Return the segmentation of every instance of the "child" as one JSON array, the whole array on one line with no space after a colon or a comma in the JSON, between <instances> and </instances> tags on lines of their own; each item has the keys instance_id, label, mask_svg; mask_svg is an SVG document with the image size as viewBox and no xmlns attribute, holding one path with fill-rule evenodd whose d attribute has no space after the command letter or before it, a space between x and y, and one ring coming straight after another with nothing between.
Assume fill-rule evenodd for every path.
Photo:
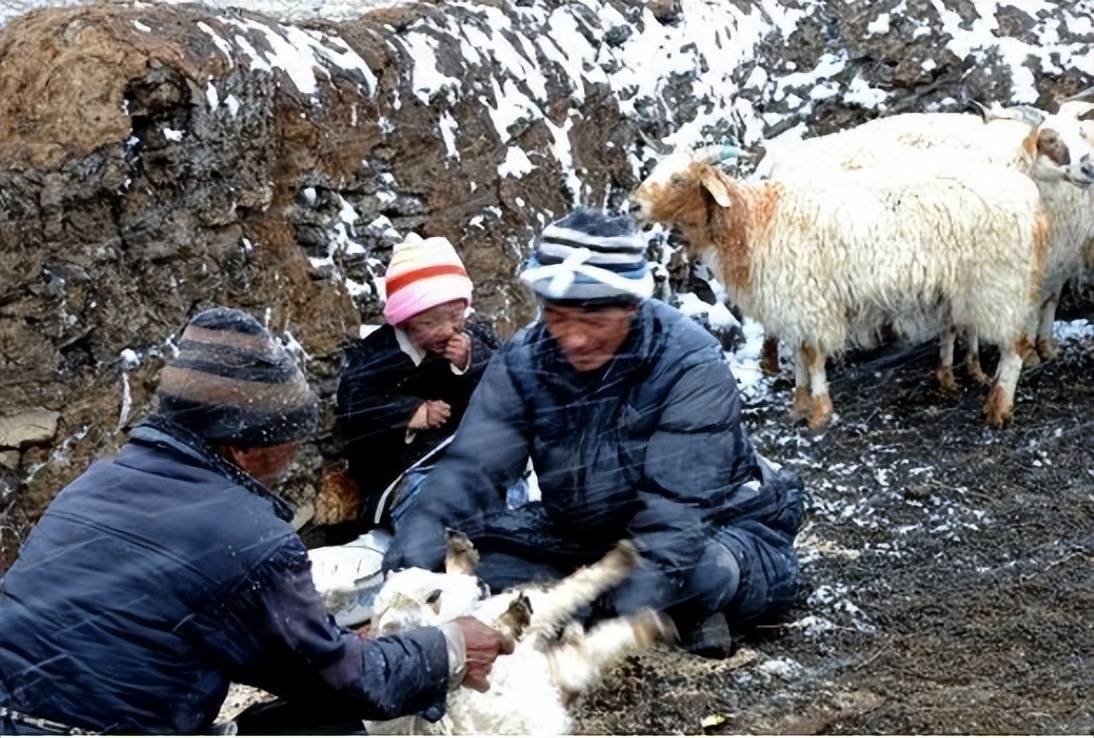
<instances>
[{"instance_id":1,"label":"child","mask_svg":"<svg viewBox=\"0 0 1094 738\"><path fill-rule=\"evenodd\" d=\"M470 399L498 342L489 328L469 315L473 286L457 253L447 238L435 237L424 239L411 233L405 242L396 246L385 277L387 297L384 313L387 323L347 349L346 364L337 394L337 412L347 444L350 473L362 494L366 527L387 522L397 497L404 497L408 491L384 495L403 473L447 442L458 426Z\"/></svg>"}]
</instances>

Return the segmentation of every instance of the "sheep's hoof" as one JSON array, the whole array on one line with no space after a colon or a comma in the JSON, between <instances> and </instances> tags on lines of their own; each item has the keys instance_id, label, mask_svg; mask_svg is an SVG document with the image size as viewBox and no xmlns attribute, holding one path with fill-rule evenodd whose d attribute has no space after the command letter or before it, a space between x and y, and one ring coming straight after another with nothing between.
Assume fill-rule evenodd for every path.
<instances>
[{"instance_id":1,"label":"sheep's hoof","mask_svg":"<svg viewBox=\"0 0 1094 738\"><path fill-rule=\"evenodd\" d=\"M833 407L829 394L822 395L811 397L808 419L808 427L811 432L818 433L824 431L829 425L833 411Z\"/></svg>"},{"instance_id":2,"label":"sheep's hoof","mask_svg":"<svg viewBox=\"0 0 1094 738\"><path fill-rule=\"evenodd\" d=\"M790 412L791 419L795 421L799 421L808 417L810 409L810 401L811 397L807 388L797 386L794 390L794 394Z\"/></svg>"},{"instance_id":3,"label":"sheep's hoof","mask_svg":"<svg viewBox=\"0 0 1094 738\"><path fill-rule=\"evenodd\" d=\"M616 569L628 572L636 567L639 562L639 555L635 546L631 541L623 540L616 544L614 548L606 554L602 560L602 564L612 569Z\"/></svg>"},{"instance_id":4,"label":"sheep's hoof","mask_svg":"<svg viewBox=\"0 0 1094 738\"><path fill-rule=\"evenodd\" d=\"M676 643L679 639L679 633L673 620L668 616L648 608L640 610L630 621L638 644L641 648L647 648L653 645L663 643Z\"/></svg>"},{"instance_id":5,"label":"sheep's hoof","mask_svg":"<svg viewBox=\"0 0 1094 738\"><path fill-rule=\"evenodd\" d=\"M514 641L519 641L530 624L533 612L530 600L525 594L521 593L510 603L507 609L499 618L497 623L499 631L511 637Z\"/></svg>"},{"instance_id":6,"label":"sheep's hoof","mask_svg":"<svg viewBox=\"0 0 1094 738\"><path fill-rule=\"evenodd\" d=\"M1036 351L1042 361L1051 361L1058 358L1060 351L1057 342L1052 339L1038 339L1036 343Z\"/></svg>"},{"instance_id":7,"label":"sheep's hoof","mask_svg":"<svg viewBox=\"0 0 1094 738\"><path fill-rule=\"evenodd\" d=\"M952 394L959 391L959 387L957 383L952 365L950 366L943 366L936 369L935 376L941 388L944 392Z\"/></svg>"},{"instance_id":8,"label":"sheep's hoof","mask_svg":"<svg viewBox=\"0 0 1094 738\"><path fill-rule=\"evenodd\" d=\"M1013 413L1013 404L1007 400L1005 393L1000 385L995 384L992 388L985 403L983 410L985 421L989 426L997 429L1005 426L1011 418Z\"/></svg>"},{"instance_id":9,"label":"sheep's hoof","mask_svg":"<svg viewBox=\"0 0 1094 738\"><path fill-rule=\"evenodd\" d=\"M1031 350L1024 354L1023 359L1023 367L1029 369L1039 367L1042 363L1041 358L1036 351Z\"/></svg>"},{"instance_id":10,"label":"sheep's hoof","mask_svg":"<svg viewBox=\"0 0 1094 738\"><path fill-rule=\"evenodd\" d=\"M463 532L449 530L446 550L445 567L447 573L454 574L472 574L479 563L479 555L470 539Z\"/></svg>"},{"instance_id":11,"label":"sheep's hoof","mask_svg":"<svg viewBox=\"0 0 1094 738\"><path fill-rule=\"evenodd\" d=\"M966 363L966 370L970 378L977 383L986 386L990 385L992 382L991 378L984 372L978 360L978 361Z\"/></svg>"}]
</instances>

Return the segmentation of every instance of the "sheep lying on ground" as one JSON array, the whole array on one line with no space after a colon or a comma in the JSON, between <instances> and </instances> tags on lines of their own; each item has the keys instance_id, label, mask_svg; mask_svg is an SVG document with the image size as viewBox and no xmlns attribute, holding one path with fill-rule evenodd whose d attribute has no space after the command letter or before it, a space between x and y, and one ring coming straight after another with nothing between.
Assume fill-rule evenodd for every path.
<instances>
[{"instance_id":1,"label":"sheep lying on ground","mask_svg":"<svg viewBox=\"0 0 1094 738\"><path fill-rule=\"evenodd\" d=\"M550 585L527 587L484 598L481 585L472 572L478 558L465 536L450 537L445 574L412 569L390 574L376 598L372 632L383 636L414 627L436 625L462 615L472 615L513 637L517 644L513 655L500 657L491 669L491 688L485 694L461 687L448 695L446 716L436 724L414 717L365 724L370 734L559 734L568 733L572 722L567 706L574 696L592 687L606 670L625 656L676 638L671 620L650 610L600 623L586 633L573 619L575 611L624 580L639 561L633 544L621 543L600 561Z\"/></svg>"},{"instance_id":2,"label":"sheep lying on ground","mask_svg":"<svg viewBox=\"0 0 1094 738\"><path fill-rule=\"evenodd\" d=\"M1003 165L1030 175L1038 185L1051 229L1036 314L1030 317L1028 338L1042 359L1052 359L1058 352L1052 331L1056 309L1064 283L1080 274L1085 264L1094 261L1094 195L1088 188L1094 181L1094 121L1085 120L1094 113L1093 104L1069 99L1053 115L1030 107L984 110L982 116L952 113L911 113L876 119L857 127L825 136L773 146L757 167L756 176L777 179L826 178L832 169L854 171L877 167L891 167L894 155L906 149L954 150L983 157L987 163ZM956 330L943 331L942 364L937 374L946 389L957 389L953 371L953 346ZM972 377L986 380L979 363L978 336L970 332L966 364Z\"/></svg>"},{"instance_id":3,"label":"sheep lying on ground","mask_svg":"<svg viewBox=\"0 0 1094 738\"><path fill-rule=\"evenodd\" d=\"M715 165L720 152L678 152L663 159L633 195L645 219L679 225L691 249L707 259L739 307L797 350L794 411L807 416L811 429L826 426L832 411L825 369L826 357L844 351L855 337L886 323L898 334L923 339L943 326L965 326L1000 347L1002 358L984 411L991 426L1003 425L1012 414L1014 393L1027 347L1025 332L1042 273L1049 231L1036 186L1026 175L971 157L961 162L959 153L920 151L885 168L853 172L831 171L827 178L745 181L730 178Z\"/></svg>"}]
</instances>

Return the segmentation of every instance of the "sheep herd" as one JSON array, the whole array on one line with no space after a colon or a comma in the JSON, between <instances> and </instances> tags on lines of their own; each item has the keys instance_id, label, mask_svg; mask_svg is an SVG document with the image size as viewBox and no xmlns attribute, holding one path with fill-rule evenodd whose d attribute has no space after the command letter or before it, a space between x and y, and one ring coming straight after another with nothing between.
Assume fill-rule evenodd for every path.
<instances>
[{"instance_id":1,"label":"sheep herd","mask_svg":"<svg viewBox=\"0 0 1094 738\"><path fill-rule=\"evenodd\" d=\"M1094 181L1094 104L1082 101L1088 91L1062 102L1055 114L1029 107L981 109L981 114L919 113L893 115L829 135L786 143L772 142L750 178L732 178L719 164L743 153L729 145L666 154L632 196L644 220L678 226L691 251L709 265L737 306L793 352L795 381L792 414L816 430L828 425L832 412L825 367L827 358L853 347L873 347L883 330L911 340L941 339L939 381L944 389L955 390L954 345L959 331L966 337L969 375L991 384L983 410L987 424L999 428L1011 418L1016 385L1023 365L1054 358L1058 351L1051 332L1062 287L1094 259L1094 203L1089 187ZM992 379L979 368L979 341L997 346L1001 357Z\"/></svg>"}]
</instances>

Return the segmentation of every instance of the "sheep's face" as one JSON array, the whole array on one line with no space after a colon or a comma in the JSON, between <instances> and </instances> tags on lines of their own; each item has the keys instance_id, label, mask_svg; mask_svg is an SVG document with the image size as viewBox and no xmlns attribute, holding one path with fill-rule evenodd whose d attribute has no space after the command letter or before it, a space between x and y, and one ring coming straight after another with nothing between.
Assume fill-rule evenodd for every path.
<instances>
[{"instance_id":1,"label":"sheep's face","mask_svg":"<svg viewBox=\"0 0 1094 738\"><path fill-rule=\"evenodd\" d=\"M470 614L483 594L476 576L467 574L437 573L415 568L389 574L375 600L372 632L381 636L400 632L416 627L435 626L459 616Z\"/></svg>"},{"instance_id":2,"label":"sheep's face","mask_svg":"<svg viewBox=\"0 0 1094 738\"><path fill-rule=\"evenodd\" d=\"M640 210L639 217L646 222L660 222L674 224L686 229L699 227L706 221L707 200L703 190L704 178L713 174L712 165L697 159L692 154L674 153L664 159L635 191L633 198Z\"/></svg>"},{"instance_id":3,"label":"sheep's face","mask_svg":"<svg viewBox=\"0 0 1094 738\"><path fill-rule=\"evenodd\" d=\"M1087 186L1094 184L1094 121L1086 118L1094 118L1094 104L1068 101L1061 106L1059 112L1046 116L1036 130L1036 136L1030 145L1035 146L1036 158L1032 174L1037 179L1063 179L1078 185Z\"/></svg>"}]
</instances>

